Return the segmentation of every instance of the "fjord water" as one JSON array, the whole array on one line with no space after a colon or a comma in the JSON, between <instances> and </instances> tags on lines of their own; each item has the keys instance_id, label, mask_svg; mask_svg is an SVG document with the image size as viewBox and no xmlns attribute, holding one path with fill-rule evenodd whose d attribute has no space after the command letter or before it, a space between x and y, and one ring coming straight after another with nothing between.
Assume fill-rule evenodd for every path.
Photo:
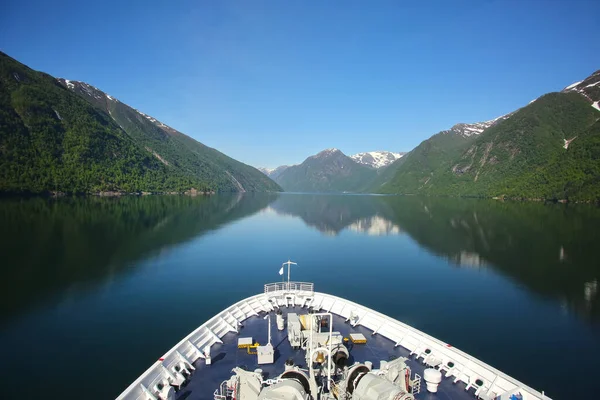
<instances>
[{"instance_id":1,"label":"fjord water","mask_svg":"<svg viewBox=\"0 0 600 400\"><path fill-rule=\"evenodd\" d=\"M292 279L315 282L316 289L356 301L409 324L459 348L557 399L582 397L595 391L595 378L600 372L599 234L600 210L594 206L503 202L487 200L381 196L274 194L234 194L205 197L142 197L70 199L9 199L0 201L2 276L0 339L3 398L109 399L116 396L154 361L193 329L237 300L261 292L263 283L281 280L277 270L288 257L299 263L292 271Z\"/></svg>"}]
</instances>

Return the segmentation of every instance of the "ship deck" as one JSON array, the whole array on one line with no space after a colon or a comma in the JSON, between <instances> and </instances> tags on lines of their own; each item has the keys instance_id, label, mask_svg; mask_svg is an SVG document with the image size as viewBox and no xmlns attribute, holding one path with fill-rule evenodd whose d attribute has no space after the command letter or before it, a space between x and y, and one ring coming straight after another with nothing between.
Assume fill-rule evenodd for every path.
<instances>
[{"instance_id":1,"label":"ship deck","mask_svg":"<svg viewBox=\"0 0 600 400\"><path fill-rule=\"evenodd\" d=\"M234 367L239 366L251 371L258 368L262 369L264 379L276 377L284 371L284 364L287 359L293 359L295 364L306 369L305 354L304 350L293 350L287 338L287 327L282 331L277 330L275 323L275 312L271 312L271 327L272 343L275 348L275 362L270 365L258 365L256 355L248 354L246 349L238 349L237 344L238 337L252 337L252 341L267 344L267 320L263 319L265 315L253 316L245 320L238 333L228 333L221 339L223 343L216 343L211 347L212 365L206 365L204 359L197 360L194 364L196 370L187 382L176 394L176 400L212 400L214 392L223 381L230 378ZM423 377L426 366L409 355L410 351L400 346L395 347L394 342L380 335L372 335L372 331L362 326L353 327L340 316L333 314L333 331L338 331L346 337L351 333L362 333L367 339L367 344L355 344L350 346L350 356L348 363L371 361L374 368L379 368L380 361L393 359L401 356L409 358L407 365L411 368L412 374L416 373ZM475 399L474 390L465 391L466 385L462 382L453 383L453 378L442 379L436 394L427 392L425 382L421 382L421 392L415 395L415 399ZM306 308L297 307L281 308L287 322L287 312L302 314L307 312Z\"/></svg>"}]
</instances>

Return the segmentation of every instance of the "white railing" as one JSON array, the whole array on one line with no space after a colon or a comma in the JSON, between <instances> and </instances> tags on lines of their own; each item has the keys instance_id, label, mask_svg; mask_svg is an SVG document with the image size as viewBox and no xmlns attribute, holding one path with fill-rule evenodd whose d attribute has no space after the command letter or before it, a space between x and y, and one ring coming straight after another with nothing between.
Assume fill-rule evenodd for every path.
<instances>
[{"instance_id":1,"label":"white railing","mask_svg":"<svg viewBox=\"0 0 600 400\"><path fill-rule=\"evenodd\" d=\"M295 282L281 282L265 284L264 287L264 293L270 293L282 291L295 291L314 292L314 284L307 282Z\"/></svg>"}]
</instances>

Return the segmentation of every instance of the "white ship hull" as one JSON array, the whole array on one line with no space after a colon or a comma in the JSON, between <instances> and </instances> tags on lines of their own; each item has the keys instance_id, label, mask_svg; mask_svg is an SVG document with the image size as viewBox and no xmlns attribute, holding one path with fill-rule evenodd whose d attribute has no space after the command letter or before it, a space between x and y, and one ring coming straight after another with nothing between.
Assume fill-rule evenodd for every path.
<instances>
[{"instance_id":1,"label":"white ship hull","mask_svg":"<svg viewBox=\"0 0 600 400\"><path fill-rule=\"evenodd\" d=\"M467 388L476 388L476 395L482 398L510 398L510 393L520 393L523 399L549 399L549 397L451 345L426 334L412 327L369 308L345 299L330 294L315 292L311 283L291 282L288 290L288 283L281 283L265 285L265 292L239 301L221 312L197 328L161 357L137 379L117 398L118 400L151 399L153 395L151 390L157 383L169 377L170 372L175 365L184 361L191 364L204 357L203 349L222 342L222 337L231 332L237 332L246 319L264 312L270 312L280 308L293 307L304 307L331 313L340 316L352 326L366 327L376 335L381 335L408 350L410 354L434 364L444 372L446 378L465 384Z\"/></svg>"}]
</instances>

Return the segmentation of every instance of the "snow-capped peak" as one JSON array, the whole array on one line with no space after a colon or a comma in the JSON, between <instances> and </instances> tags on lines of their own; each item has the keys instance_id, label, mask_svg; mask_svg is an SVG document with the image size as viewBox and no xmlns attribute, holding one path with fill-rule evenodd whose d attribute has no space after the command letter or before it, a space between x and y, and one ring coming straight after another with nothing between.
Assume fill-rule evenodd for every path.
<instances>
[{"instance_id":1,"label":"snow-capped peak","mask_svg":"<svg viewBox=\"0 0 600 400\"><path fill-rule=\"evenodd\" d=\"M335 153L341 152L339 149L335 148L329 148L320 152L314 156L312 157L327 157Z\"/></svg>"},{"instance_id":2,"label":"snow-capped peak","mask_svg":"<svg viewBox=\"0 0 600 400\"><path fill-rule=\"evenodd\" d=\"M372 151L370 152L364 152L355 154L350 157L357 163L370 166L374 168L381 168L386 166L392 163L407 153L397 153L386 151Z\"/></svg>"},{"instance_id":3,"label":"snow-capped peak","mask_svg":"<svg viewBox=\"0 0 600 400\"><path fill-rule=\"evenodd\" d=\"M506 114L490 120L482 122L472 123L460 123L455 125L448 130L441 132L444 133L452 133L466 137L469 137L473 135L478 135L496 123L508 118L512 114Z\"/></svg>"},{"instance_id":4,"label":"snow-capped peak","mask_svg":"<svg viewBox=\"0 0 600 400\"><path fill-rule=\"evenodd\" d=\"M267 175L267 176L271 174L275 169L276 168L259 167L257 167L257 169Z\"/></svg>"},{"instance_id":5,"label":"snow-capped peak","mask_svg":"<svg viewBox=\"0 0 600 400\"><path fill-rule=\"evenodd\" d=\"M582 81L576 82L564 88L561 92L574 92L578 93L583 96L589 101L590 101L593 108L598 108L598 103L600 100L600 69Z\"/></svg>"},{"instance_id":6,"label":"snow-capped peak","mask_svg":"<svg viewBox=\"0 0 600 400\"><path fill-rule=\"evenodd\" d=\"M579 81L574 83L570 85L569 85L562 90L569 90L573 88L583 82L581 81Z\"/></svg>"},{"instance_id":7,"label":"snow-capped peak","mask_svg":"<svg viewBox=\"0 0 600 400\"><path fill-rule=\"evenodd\" d=\"M257 169L272 179L276 179L279 175L292 165L288 166L289 165L283 165L275 168L271 168L259 167Z\"/></svg>"}]
</instances>

